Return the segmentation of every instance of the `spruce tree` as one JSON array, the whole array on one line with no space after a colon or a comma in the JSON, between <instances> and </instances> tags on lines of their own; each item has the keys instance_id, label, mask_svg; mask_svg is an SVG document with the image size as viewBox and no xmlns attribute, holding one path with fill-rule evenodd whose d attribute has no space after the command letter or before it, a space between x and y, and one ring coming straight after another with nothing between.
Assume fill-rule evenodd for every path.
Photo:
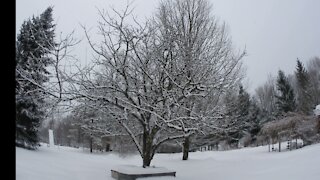
<instances>
[{"instance_id":1,"label":"spruce tree","mask_svg":"<svg viewBox=\"0 0 320 180\"><path fill-rule=\"evenodd\" d=\"M48 76L49 72L45 68L52 63L52 61L47 54L55 47L54 38L54 27L52 15L52 7L48 7L40 16L24 21L17 37L16 46L16 91L16 146L34 149L39 145L39 140L37 134L38 128L40 124L40 120L43 118L44 112L43 108L44 102L45 94L42 90L44 83L49 81Z\"/></svg>"},{"instance_id":2,"label":"spruce tree","mask_svg":"<svg viewBox=\"0 0 320 180\"><path fill-rule=\"evenodd\" d=\"M250 99L250 95L244 90L242 85L241 84L239 88L238 103L238 112L240 117L244 117L248 115L249 113Z\"/></svg>"},{"instance_id":3,"label":"spruce tree","mask_svg":"<svg viewBox=\"0 0 320 180\"><path fill-rule=\"evenodd\" d=\"M278 115L291 111L292 112L294 111L296 107L294 93L293 89L290 84L287 77L285 75L283 71L279 70L277 80L277 84L276 82L278 93L279 91L279 95L276 95L276 102L278 113Z\"/></svg>"},{"instance_id":4,"label":"spruce tree","mask_svg":"<svg viewBox=\"0 0 320 180\"><path fill-rule=\"evenodd\" d=\"M251 124L250 126L249 112L251 104L250 100L250 96L244 89L242 85L240 85L239 90L237 101L237 105L238 123L237 122L238 130L238 137L239 139L243 137L245 135L249 133Z\"/></svg>"},{"instance_id":5,"label":"spruce tree","mask_svg":"<svg viewBox=\"0 0 320 180\"><path fill-rule=\"evenodd\" d=\"M252 141L256 141L256 137L259 132L261 128L260 124L261 120L263 117L263 115L257 104L256 100L253 97L250 101L250 104L248 117L248 121L250 125L250 132L252 139Z\"/></svg>"},{"instance_id":6,"label":"spruce tree","mask_svg":"<svg viewBox=\"0 0 320 180\"><path fill-rule=\"evenodd\" d=\"M302 61L297 60L297 64L295 73L297 84L297 110L305 114L311 114L312 112L312 101L310 93L310 82L308 73L301 62Z\"/></svg>"},{"instance_id":7,"label":"spruce tree","mask_svg":"<svg viewBox=\"0 0 320 180\"><path fill-rule=\"evenodd\" d=\"M231 90L227 92L224 98L225 108L225 122L220 124L222 128L227 129L225 132L226 133L220 136L222 136L228 140L228 143L232 144L236 143L238 138L238 134L239 130L237 126L238 122L238 118L237 107L238 109L237 102L237 94L235 91Z\"/></svg>"},{"instance_id":8,"label":"spruce tree","mask_svg":"<svg viewBox=\"0 0 320 180\"><path fill-rule=\"evenodd\" d=\"M227 95L225 100L226 102L226 114L228 119L228 133L227 133L229 141L230 144L237 145L238 141L246 134L249 133L250 129L250 124L248 119L250 103L250 95L244 90L242 84L241 86L240 84L238 93L233 96L232 94Z\"/></svg>"}]
</instances>

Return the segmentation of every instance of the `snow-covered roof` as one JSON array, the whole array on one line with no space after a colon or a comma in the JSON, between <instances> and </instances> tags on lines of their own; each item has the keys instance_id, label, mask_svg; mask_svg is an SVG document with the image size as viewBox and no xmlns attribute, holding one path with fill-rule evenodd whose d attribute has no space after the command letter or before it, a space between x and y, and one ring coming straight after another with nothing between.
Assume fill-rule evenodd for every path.
<instances>
[{"instance_id":1,"label":"snow-covered roof","mask_svg":"<svg viewBox=\"0 0 320 180\"><path fill-rule=\"evenodd\" d=\"M116 166L111 170L126 174L136 175L139 174L150 174L167 173L173 172L175 171L171 171L164 167L151 167L143 168L142 166L126 165L120 165Z\"/></svg>"}]
</instances>

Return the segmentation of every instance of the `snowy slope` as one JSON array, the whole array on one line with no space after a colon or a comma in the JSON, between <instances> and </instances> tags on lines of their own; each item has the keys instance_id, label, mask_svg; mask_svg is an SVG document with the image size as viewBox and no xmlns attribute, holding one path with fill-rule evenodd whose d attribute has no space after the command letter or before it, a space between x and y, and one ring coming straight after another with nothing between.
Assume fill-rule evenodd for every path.
<instances>
[{"instance_id":1,"label":"snowy slope","mask_svg":"<svg viewBox=\"0 0 320 180\"><path fill-rule=\"evenodd\" d=\"M280 180L288 179L293 180L320 180L320 144L315 145L307 146L301 149L283 152L268 152L268 146L252 148L245 148L240 150L224 151L215 151L199 152L189 153L190 160L186 161L181 160L182 154L156 154L154 159L151 165L162 167L176 171L176 178L172 177L152 178L140 178L144 180L162 180L166 179L185 180L193 180L197 179L202 180ZM91 154L81 149L77 149L66 147L58 147L50 148L46 146L41 146L38 151L31 151L19 148L16 148L16 179L21 180L109 180L113 179L110 174L110 169L115 166L128 164L129 165L136 165L140 166L142 162L138 154L122 158L112 153L101 153Z\"/></svg>"}]
</instances>

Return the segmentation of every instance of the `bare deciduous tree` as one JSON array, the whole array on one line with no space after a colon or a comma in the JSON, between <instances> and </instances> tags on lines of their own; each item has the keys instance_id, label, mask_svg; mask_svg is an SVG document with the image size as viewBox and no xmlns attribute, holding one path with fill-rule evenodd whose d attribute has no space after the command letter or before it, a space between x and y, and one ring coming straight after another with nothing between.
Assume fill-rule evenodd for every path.
<instances>
[{"instance_id":1,"label":"bare deciduous tree","mask_svg":"<svg viewBox=\"0 0 320 180\"><path fill-rule=\"evenodd\" d=\"M320 95L319 97L320 91L320 58L318 57L313 57L315 58L311 58L307 63L307 69L310 79L310 83L311 87L310 94L312 98L312 105L314 106L313 109L316 105L320 104Z\"/></svg>"},{"instance_id":2,"label":"bare deciduous tree","mask_svg":"<svg viewBox=\"0 0 320 180\"><path fill-rule=\"evenodd\" d=\"M267 112L268 115L272 115L275 112L276 108L276 103L275 94L276 96L275 80L270 74L267 81L264 85L258 87L256 90L256 95L259 108L264 111Z\"/></svg>"},{"instance_id":3,"label":"bare deciduous tree","mask_svg":"<svg viewBox=\"0 0 320 180\"><path fill-rule=\"evenodd\" d=\"M189 143L189 136L198 131L205 130L201 127L210 125L210 121L216 120L216 117L221 114L221 109L217 107L219 103L221 95L228 89L236 85L241 78L241 65L240 61L246 53L241 51L238 55L233 52L231 40L226 30L225 24L220 24L215 16L212 15L212 10L211 5L208 1L200 0L186 0L188 1L177 0L173 1L162 1L154 21L159 32L159 38L163 45L163 50L168 52L169 57L168 62L172 65L168 72L170 82L175 86L174 97L180 97L171 105L170 114L186 118L175 122L175 129L182 131L185 135L183 153L183 160L188 159Z\"/></svg>"},{"instance_id":4,"label":"bare deciduous tree","mask_svg":"<svg viewBox=\"0 0 320 180\"><path fill-rule=\"evenodd\" d=\"M185 148L188 152L188 138L194 133L210 127L215 127L213 122L220 111L217 107L220 95L227 89L235 85L241 78L241 60L245 53L234 54L231 43L226 33L224 25L220 26L210 14L207 1L190 0L186 1L163 2L156 18L141 24L133 17L133 23L129 23L128 18L131 13L129 6L122 12L114 10L115 16L110 15L104 11L99 11L101 19L99 23L99 33L103 40L97 44L92 41L88 31L84 28L91 47L96 54L93 65L81 70L68 78L69 85L66 94L70 95L67 99L76 99L80 102L84 101L94 109L102 111L111 117L107 120L120 124L130 136L143 160L143 167L149 166L158 147L164 142L176 139L186 138ZM181 16L176 16L174 12L181 13Z\"/></svg>"}]
</instances>

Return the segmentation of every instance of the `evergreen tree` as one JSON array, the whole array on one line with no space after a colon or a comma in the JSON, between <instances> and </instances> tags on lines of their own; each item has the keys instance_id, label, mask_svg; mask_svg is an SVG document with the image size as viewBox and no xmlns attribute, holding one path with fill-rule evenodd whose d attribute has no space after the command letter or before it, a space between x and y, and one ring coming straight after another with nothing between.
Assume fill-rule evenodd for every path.
<instances>
[{"instance_id":1,"label":"evergreen tree","mask_svg":"<svg viewBox=\"0 0 320 180\"><path fill-rule=\"evenodd\" d=\"M239 88L238 103L238 112L240 117L244 117L248 115L249 113L250 99L250 95L244 90L242 85L241 84Z\"/></svg>"},{"instance_id":2,"label":"evergreen tree","mask_svg":"<svg viewBox=\"0 0 320 180\"><path fill-rule=\"evenodd\" d=\"M260 109L257 104L256 100L253 97L250 102L249 112L248 117L248 122L250 123L250 127L249 131L251 135L252 139L252 141L255 141L256 139L256 137L260 130L261 129L260 122L261 119L264 118L262 113Z\"/></svg>"},{"instance_id":3,"label":"evergreen tree","mask_svg":"<svg viewBox=\"0 0 320 180\"><path fill-rule=\"evenodd\" d=\"M297 60L296 72L295 73L296 78L297 82L297 110L305 114L311 114L312 112L312 100L310 94L310 82L308 73L301 62L302 61Z\"/></svg>"},{"instance_id":4,"label":"evergreen tree","mask_svg":"<svg viewBox=\"0 0 320 180\"><path fill-rule=\"evenodd\" d=\"M239 128L237 127L238 123L238 118L237 107L238 109L237 102L237 92L232 90L231 90L227 92L224 98L225 110L225 114L224 112L225 118L224 116L225 120L224 122L219 122L220 127L227 130L220 135L224 138L221 139L227 139L228 141L228 143L233 144L237 142L238 140L238 136Z\"/></svg>"},{"instance_id":5,"label":"evergreen tree","mask_svg":"<svg viewBox=\"0 0 320 180\"><path fill-rule=\"evenodd\" d=\"M251 127L251 123L249 118L251 102L250 101L250 96L244 89L242 85L240 85L237 100L237 111L236 111L238 119L237 117L238 124L237 122L237 126L238 128L237 137L239 139L246 135L247 134L249 134Z\"/></svg>"},{"instance_id":6,"label":"evergreen tree","mask_svg":"<svg viewBox=\"0 0 320 180\"><path fill-rule=\"evenodd\" d=\"M285 75L283 71L279 70L277 80L277 84L276 82L278 93L279 91L279 95L276 95L276 102L278 111L278 115L282 114L280 113L285 113L289 111L293 112L294 111L296 106L295 104L295 100L294 93L293 89L290 84L287 77Z\"/></svg>"},{"instance_id":7,"label":"evergreen tree","mask_svg":"<svg viewBox=\"0 0 320 180\"><path fill-rule=\"evenodd\" d=\"M226 104L226 118L228 118L227 124L228 124L227 130L227 134L229 141L230 144L237 145L239 140L246 134L248 134L250 130L250 123L248 118L250 105L250 95L244 90L242 84L241 86L240 84L238 93L234 95L230 94L226 96L225 100Z\"/></svg>"},{"instance_id":8,"label":"evergreen tree","mask_svg":"<svg viewBox=\"0 0 320 180\"><path fill-rule=\"evenodd\" d=\"M24 21L20 30L20 34L18 34L16 44L16 95L16 146L18 146L33 149L39 145L37 133L40 121L43 117L44 113L43 107L44 103L45 94L42 90L44 83L48 81L48 76L49 72L45 68L52 63L52 61L47 54L55 47L54 38L54 27L52 15L52 7L48 7L39 17L34 17L30 20Z\"/></svg>"}]
</instances>

